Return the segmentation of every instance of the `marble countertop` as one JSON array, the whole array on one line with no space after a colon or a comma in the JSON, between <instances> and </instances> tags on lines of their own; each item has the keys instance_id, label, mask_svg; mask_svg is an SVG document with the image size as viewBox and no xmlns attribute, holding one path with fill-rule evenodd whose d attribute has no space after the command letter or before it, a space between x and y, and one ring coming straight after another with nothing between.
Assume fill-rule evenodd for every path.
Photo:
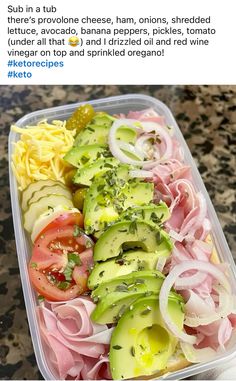
<instances>
[{"instance_id":1,"label":"marble countertop","mask_svg":"<svg viewBox=\"0 0 236 381\"><path fill-rule=\"evenodd\" d=\"M231 250L236 254L236 203L235 196L236 178L235 174L236 140L236 86L0 86L0 230L0 379L37 380L42 378L36 363L29 332L17 260L10 202L7 154L7 142L10 125L26 114L40 109L82 101L101 98L119 94L138 93L150 95L164 102L172 111L182 131L195 160L211 198Z\"/></svg>"}]
</instances>

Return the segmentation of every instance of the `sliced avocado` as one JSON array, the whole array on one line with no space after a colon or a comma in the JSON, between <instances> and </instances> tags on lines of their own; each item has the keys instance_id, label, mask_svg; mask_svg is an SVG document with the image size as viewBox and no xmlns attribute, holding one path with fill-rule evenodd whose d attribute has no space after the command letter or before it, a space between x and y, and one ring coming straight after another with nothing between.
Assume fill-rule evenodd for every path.
<instances>
[{"instance_id":1,"label":"sliced avocado","mask_svg":"<svg viewBox=\"0 0 236 381\"><path fill-rule=\"evenodd\" d=\"M96 115L92 120L91 123L84 128L76 137L74 142L74 146L79 146L97 144L108 144L108 136L112 123L117 119L105 113ZM119 128L116 134L117 140L121 140L124 142L134 144L136 140L137 134L135 130L127 126L123 126Z\"/></svg>"},{"instance_id":2,"label":"sliced avocado","mask_svg":"<svg viewBox=\"0 0 236 381\"><path fill-rule=\"evenodd\" d=\"M130 221L137 220L142 220L147 222L151 225L156 226L160 226L166 221L170 218L170 214L169 209L165 203L161 201L158 205L154 204L145 205L136 207L130 207L123 212L122 212L117 221L130 220ZM104 231L101 230L96 232L95 231L94 236L98 239L102 235Z\"/></svg>"},{"instance_id":3,"label":"sliced avocado","mask_svg":"<svg viewBox=\"0 0 236 381\"><path fill-rule=\"evenodd\" d=\"M128 184L122 189L114 185L107 189L101 184L96 183L93 188L91 187L85 200L84 214L85 216L84 224L87 233L90 234L95 231L104 230L110 224L119 219L120 213L128 207L140 205L151 202L153 196L153 184L149 183L136 182L135 184Z\"/></svg>"},{"instance_id":4,"label":"sliced avocado","mask_svg":"<svg viewBox=\"0 0 236 381\"><path fill-rule=\"evenodd\" d=\"M137 250L133 251L129 251L122 255L114 259L110 259L105 262L95 264L95 265L88 279L88 287L92 290L100 285L100 284L113 279L117 277L129 274L134 271L151 270L155 270L156 268L157 262L160 256L168 256L169 251L165 250L158 252L147 253L141 250Z\"/></svg>"},{"instance_id":5,"label":"sliced avocado","mask_svg":"<svg viewBox=\"0 0 236 381\"><path fill-rule=\"evenodd\" d=\"M112 191L112 186L116 186L115 192L119 192L120 188L124 187L129 178L129 165L119 165L118 168L115 168L100 175L95 178L87 193L84 204L83 214L85 214L87 210L87 206L92 209L94 203L97 203L97 196L101 195L101 191L104 191L112 198L114 191L114 187Z\"/></svg>"},{"instance_id":6,"label":"sliced avocado","mask_svg":"<svg viewBox=\"0 0 236 381\"><path fill-rule=\"evenodd\" d=\"M76 147L71 148L68 152L64 157L64 160L70 164L78 168L82 167L83 165L92 163L101 158L107 157L111 156L107 146L103 145L93 144L95 145L91 145Z\"/></svg>"},{"instance_id":7,"label":"sliced avocado","mask_svg":"<svg viewBox=\"0 0 236 381\"><path fill-rule=\"evenodd\" d=\"M152 204L146 205L139 207L133 208L135 207L129 208L123 212L120 216L120 220L130 220L132 221L137 219L145 221L156 226L161 224L170 218L170 214L168 206L163 202L158 203L160 204Z\"/></svg>"},{"instance_id":8,"label":"sliced avocado","mask_svg":"<svg viewBox=\"0 0 236 381\"><path fill-rule=\"evenodd\" d=\"M108 171L104 174L95 179L86 196L83 213L85 217L84 222L85 228L87 233L90 234L96 231L103 230L111 223L118 219L121 212L129 207L147 204L153 199L153 184L130 179L129 176L129 171L130 167L127 165L120 165L113 170Z\"/></svg>"},{"instance_id":9,"label":"sliced avocado","mask_svg":"<svg viewBox=\"0 0 236 381\"><path fill-rule=\"evenodd\" d=\"M132 304L132 309L127 309L119 321L112 334L110 345L110 354L109 356L112 378L118 380L151 375L165 368L168 361L174 352L179 340L168 331L160 313L158 296L153 296L141 298ZM183 308L183 304L175 293L171 293L168 302L168 308L171 318L181 331L183 328L184 315Z\"/></svg>"},{"instance_id":10,"label":"sliced avocado","mask_svg":"<svg viewBox=\"0 0 236 381\"><path fill-rule=\"evenodd\" d=\"M74 146L79 146L97 144L107 144L108 140L109 139L107 139L110 128L115 118L106 113L100 113L95 115L91 122L77 135L75 140L74 142Z\"/></svg>"},{"instance_id":11,"label":"sliced avocado","mask_svg":"<svg viewBox=\"0 0 236 381\"><path fill-rule=\"evenodd\" d=\"M77 136L74 143L74 146L92 145L95 144L103 144L101 145L107 144L108 140L108 135L110 128L108 125L89 125L81 131Z\"/></svg>"},{"instance_id":12,"label":"sliced avocado","mask_svg":"<svg viewBox=\"0 0 236 381\"><path fill-rule=\"evenodd\" d=\"M130 180L123 192L124 196L124 201L121 205L121 207L118 211L125 210L130 207L141 206L147 204L148 204L153 201L154 185L153 183L142 182L139 180Z\"/></svg>"},{"instance_id":13,"label":"sliced avocado","mask_svg":"<svg viewBox=\"0 0 236 381\"><path fill-rule=\"evenodd\" d=\"M156 293L158 291L165 277L160 271L156 270L150 270L148 271L136 271L131 273L124 276L115 277L115 278L109 281L101 283L92 293L91 295L95 303L100 300L107 295L115 291L121 291L127 292L132 291L138 287L138 290L143 290L141 291L146 292L153 287L154 282L155 286Z\"/></svg>"},{"instance_id":14,"label":"sliced avocado","mask_svg":"<svg viewBox=\"0 0 236 381\"><path fill-rule=\"evenodd\" d=\"M113 158L107 158L103 159L100 159L93 163L84 165L82 168L78 169L73 179L73 183L87 186L91 186L94 176L98 176L119 165L119 161L117 159Z\"/></svg>"},{"instance_id":15,"label":"sliced avocado","mask_svg":"<svg viewBox=\"0 0 236 381\"><path fill-rule=\"evenodd\" d=\"M108 295L101 300L91 314L91 318L93 322L100 324L109 324L116 323L130 305L136 301L139 298L144 296L144 293L142 291L138 292L133 291L128 293L120 292L114 292Z\"/></svg>"},{"instance_id":16,"label":"sliced avocado","mask_svg":"<svg viewBox=\"0 0 236 381\"><path fill-rule=\"evenodd\" d=\"M147 252L165 252L165 256L168 256L172 248L172 244L168 234L161 229L153 226L144 221L124 221L116 223L108 228L100 237L96 243L94 249L94 261L104 261L110 258L116 257L123 252L124 249L137 248L141 248Z\"/></svg>"},{"instance_id":17,"label":"sliced avocado","mask_svg":"<svg viewBox=\"0 0 236 381\"><path fill-rule=\"evenodd\" d=\"M125 276L123 281L115 287L114 291L111 291L102 297L99 301L95 309L91 315L92 320L97 323L102 324L116 323L128 307L136 300L141 297L145 296L149 296L154 293L158 294L162 284L164 276L160 277L153 276L148 278L148 286L146 283L146 278L136 278L133 283L127 285ZM142 271L135 273L142 273ZM99 289L103 284L98 287ZM129 278L130 273L127 277ZM106 282L107 285L109 282Z\"/></svg>"}]
</instances>

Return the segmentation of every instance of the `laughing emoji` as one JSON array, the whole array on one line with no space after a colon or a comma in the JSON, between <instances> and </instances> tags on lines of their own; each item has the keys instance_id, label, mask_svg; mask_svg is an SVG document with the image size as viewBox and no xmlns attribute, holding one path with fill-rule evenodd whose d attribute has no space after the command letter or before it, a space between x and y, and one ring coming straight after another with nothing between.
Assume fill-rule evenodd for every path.
<instances>
[{"instance_id":1,"label":"laughing emoji","mask_svg":"<svg viewBox=\"0 0 236 381\"><path fill-rule=\"evenodd\" d=\"M79 38L77 36L73 36L69 38L68 42L70 46L75 47L79 44Z\"/></svg>"}]
</instances>

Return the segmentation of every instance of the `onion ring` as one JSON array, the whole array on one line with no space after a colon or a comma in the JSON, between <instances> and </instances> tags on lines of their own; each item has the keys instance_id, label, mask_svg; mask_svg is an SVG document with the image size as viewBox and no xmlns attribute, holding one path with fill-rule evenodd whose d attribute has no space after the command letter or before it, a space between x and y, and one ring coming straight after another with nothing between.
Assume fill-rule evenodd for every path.
<instances>
[{"instance_id":1,"label":"onion ring","mask_svg":"<svg viewBox=\"0 0 236 381\"><path fill-rule=\"evenodd\" d=\"M168 296L171 289L174 284L180 275L185 272L189 270L199 270L210 274L220 282L229 293L231 288L229 283L225 275L216 267L213 264L195 260L183 262L175 266L170 272L164 281L161 287L159 301L160 299L160 311L163 319L170 331L177 337L182 341L191 344L196 344L196 337L185 333L184 331L180 331L170 318L168 311Z\"/></svg>"}]
</instances>

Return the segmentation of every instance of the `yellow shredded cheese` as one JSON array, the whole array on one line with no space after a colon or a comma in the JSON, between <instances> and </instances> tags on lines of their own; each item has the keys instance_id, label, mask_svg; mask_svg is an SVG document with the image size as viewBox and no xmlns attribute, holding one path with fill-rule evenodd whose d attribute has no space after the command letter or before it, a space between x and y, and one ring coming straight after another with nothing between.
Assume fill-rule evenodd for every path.
<instances>
[{"instance_id":1,"label":"yellow shredded cheese","mask_svg":"<svg viewBox=\"0 0 236 381\"><path fill-rule=\"evenodd\" d=\"M19 186L19 190L23 190L31 183L38 180L50 179L64 182L64 175L69 166L66 163L63 159L64 156L73 145L76 130L67 130L65 126L66 122L56 120L49 124L46 119L38 123L37 126L28 126L24 129L14 125L10 128L21 135L20 140L14 143L15 147L12 157L12 161L11 165Z\"/></svg>"}]
</instances>

